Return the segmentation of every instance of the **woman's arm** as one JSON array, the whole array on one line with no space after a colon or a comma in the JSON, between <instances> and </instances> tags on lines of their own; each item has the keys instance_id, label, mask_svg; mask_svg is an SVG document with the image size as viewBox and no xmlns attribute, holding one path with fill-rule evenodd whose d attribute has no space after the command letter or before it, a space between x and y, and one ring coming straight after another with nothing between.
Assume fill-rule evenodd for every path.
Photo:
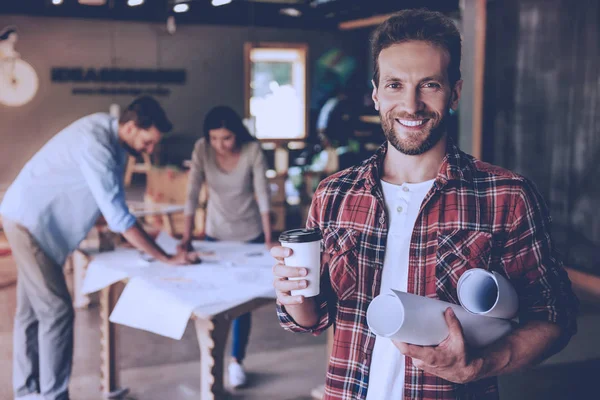
<instances>
[{"instance_id":1,"label":"woman's arm","mask_svg":"<svg viewBox=\"0 0 600 400\"><path fill-rule=\"evenodd\" d=\"M267 162L259 143L257 143L256 151L253 162L253 184L257 202L261 216L262 226L265 237L265 242L268 246L272 241L272 229L270 219L270 199L268 182L266 176Z\"/></svg>"},{"instance_id":2,"label":"woman's arm","mask_svg":"<svg viewBox=\"0 0 600 400\"><path fill-rule=\"evenodd\" d=\"M184 229L182 243L182 247L188 248L191 241L194 228L194 219L196 211L198 207L199 196L201 187L205 180L205 173L202 158L205 146L204 139L200 139L196 144L192 156L191 168L188 181L186 203L184 209L185 220L184 225Z\"/></svg>"}]
</instances>

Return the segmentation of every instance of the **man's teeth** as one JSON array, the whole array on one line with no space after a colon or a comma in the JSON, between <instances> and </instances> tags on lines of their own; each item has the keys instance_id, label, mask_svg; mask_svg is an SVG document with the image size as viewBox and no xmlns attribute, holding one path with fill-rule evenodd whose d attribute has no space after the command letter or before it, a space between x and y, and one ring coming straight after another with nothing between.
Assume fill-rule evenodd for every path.
<instances>
[{"instance_id":1,"label":"man's teeth","mask_svg":"<svg viewBox=\"0 0 600 400\"><path fill-rule=\"evenodd\" d=\"M415 126L419 126L425 123L425 120L416 120L418 121L412 120L403 120L399 119L398 122L405 126L413 127Z\"/></svg>"}]
</instances>

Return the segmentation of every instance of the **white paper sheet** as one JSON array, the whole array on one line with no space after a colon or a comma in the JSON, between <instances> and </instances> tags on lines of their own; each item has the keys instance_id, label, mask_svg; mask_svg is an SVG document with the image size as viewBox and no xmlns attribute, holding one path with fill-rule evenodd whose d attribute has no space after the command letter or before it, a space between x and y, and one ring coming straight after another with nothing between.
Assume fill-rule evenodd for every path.
<instances>
[{"instance_id":1,"label":"white paper sheet","mask_svg":"<svg viewBox=\"0 0 600 400\"><path fill-rule=\"evenodd\" d=\"M122 270L110 268L106 268L99 264L90 263L88 267L84 281L81 289L81 293L87 295L98 291L115 283L127 278L128 277L128 273Z\"/></svg>"},{"instance_id":2,"label":"white paper sheet","mask_svg":"<svg viewBox=\"0 0 600 400\"><path fill-rule=\"evenodd\" d=\"M229 267L221 265L194 265L196 266L163 268L154 264L140 276L153 284L156 289L171 293L185 303L194 307L202 307L210 304L252 299L263 294L272 287L272 275L270 270L251 267Z\"/></svg>"},{"instance_id":3,"label":"white paper sheet","mask_svg":"<svg viewBox=\"0 0 600 400\"><path fill-rule=\"evenodd\" d=\"M177 248L179 241L171 236L167 232L161 231L155 240L155 243L164 250L167 254L177 254Z\"/></svg>"},{"instance_id":4,"label":"white paper sheet","mask_svg":"<svg viewBox=\"0 0 600 400\"><path fill-rule=\"evenodd\" d=\"M374 299L369 306L367 312L367 322L371 330L377 335L407 343L426 346L438 345L448 336L449 332L443 313L449 306L453 309L462 326L466 342L474 347L483 347L497 340L511 331L512 327L511 322L507 320L476 315L467 312L459 305L403 292L392 290L390 292L384 293Z\"/></svg>"},{"instance_id":5,"label":"white paper sheet","mask_svg":"<svg viewBox=\"0 0 600 400\"><path fill-rule=\"evenodd\" d=\"M235 242L195 242L194 246L213 255L219 261L183 266L173 266L156 261L148 262L142 260L137 250L124 249L98 254L89 266L84 285L92 291L101 289L115 282L127 278L131 279L115 308L116 313L111 314L111 321L175 338L184 330L192 310L199 310L199 315L208 316L259 297L275 297L272 281L271 267L274 262L264 245L247 244ZM166 247L178 243L173 239L164 234L160 241ZM165 323L172 324L172 328L162 327L163 323L160 319L164 314L168 317Z\"/></svg>"},{"instance_id":6,"label":"white paper sheet","mask_svg":"<svg viewBox=\"0 0 600 400\"><path fill-rule=\"evenodd\" d=\"M251 266L272 267L276 261L271 257L269 252L263 244L248 244L237 242L194 242L193 246L203 262L217 262L232 266Z\"/></svg>"},{"instance_id":7,"label":"white paper sheet","mask_svg":"<svg viewBox=\"0 0 600 400\"><path fill-rule=\"evenodd\" d=\"M104 252L96 254L92 259L88 266L81 290L82 294L90 294L109 286L114 283L120 281L138 273L138 270L148 267L150 263L142 259L141 253L133 249L121 249L118 251Z\"/></svg>"},{"instance_id":8,"label":"white paper sheet","mask_svg":"<svg viewBox=\"0 0 600 400\"><path fill-rule=\"evenodd\" d=\"M193 307L186 304L167 291L157 290L154 285L141 278L133 278L126 286L109 318L111 322L120 324L148 331L178 340L182 337L193 310Z\"/></svg>"}]
</instances>

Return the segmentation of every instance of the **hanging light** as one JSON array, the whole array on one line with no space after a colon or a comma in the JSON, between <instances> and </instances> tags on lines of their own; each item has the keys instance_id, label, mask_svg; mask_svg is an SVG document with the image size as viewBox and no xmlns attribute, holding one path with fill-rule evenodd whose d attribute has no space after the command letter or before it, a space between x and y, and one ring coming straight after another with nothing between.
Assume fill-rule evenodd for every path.
<instances>
[{"instance_id":1,"label":"hanging light","mask_svg":"<svg viewBox=\"0 0 600 400\"><path fill-rule=\"evenodd\" d=\"M216 7L219 6L225 5L231 3L232 0L212 0L212 5Z\"/></svg>"},{"instance_id":2,"label":"hanging light","mask_svg":"<svg viewBox=\"0 0 600 400\"><path fill-rule=\"evenodd\" d=\"M52 4L55 5L61 5L63 2L63 0L52 0Z\"/></svg>"},{"instance_id":3,"label":"hanging light","mask_svg":"<svg viewBox=\"0 0 600 400\"><path fill-rule=\"evenodd\" d=\"M82 5L89 6L102 6L106 5L106 1L108 0L78 0L78 3Z\"/></svg>"},{"instance_id":4,"label":"hanging light","mask_svg":"<svg viewBox=\"0 0 600 400\"><path fill-rule=\"evenodd\" d=\"M188 11L189 9L189 5L186 3L177 3L179 4L175 4L173 8L173 11L177 13L183 13Z\"/></svg>"},{"instance_id":5,"label":"hanging light","mask_svg":"<svg viewBox=\"0 0 600 400\"><path fill-rule=\"evenodd\" d=\"M279 10L280 14L287 15L293 17L300 17L302 14L303 13L299 10L295 8L290 8L284 8Z\"/></svg>"},{"instance_id":6,"label":"hanging light","mask_svg":"<svg viewBox=\"0 0 600 400\"><path fill-rule=\"evenodd\" d=\"M144 0L128 0L127 4L129 5L127 6L133 7L141 5L144 3Z\"/></svg>"}]
</instances>

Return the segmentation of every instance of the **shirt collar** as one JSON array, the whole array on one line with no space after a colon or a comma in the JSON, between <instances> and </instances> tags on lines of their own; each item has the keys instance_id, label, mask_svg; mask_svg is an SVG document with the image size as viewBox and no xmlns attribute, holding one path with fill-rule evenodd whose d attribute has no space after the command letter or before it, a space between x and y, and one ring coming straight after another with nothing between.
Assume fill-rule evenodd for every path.
<instances>
[{"instance_id":1,"label":"shirt collar","mask_svg":"<svg viewBox=\"0 0 600 400\"><path fill-rule=\"evenodd\" d=\"M119 138L118 127L119 126L117 118L112 117L110 123L111 132L117 140L118 142Z\"/></svg>"},{"instance_id":2,"label":"shirt collar","mask_svg":"<svg viewBox=\"0 0 600 400\"><path fill-rule=\"evenodd\" d=\"M473 171L474 167L473 162L473 158L460 150L451 138L447 139L446 153L436 178L436 182L443 185L451 181L461 181L465 183L472 183ZM358 168L358 180L364 181L365 187L369 189L375 187L379 182L383 172L383 162L388 149L388 143L386 140L379 148L373 156L363 162Z\"/></svg>"}]
</instances>

